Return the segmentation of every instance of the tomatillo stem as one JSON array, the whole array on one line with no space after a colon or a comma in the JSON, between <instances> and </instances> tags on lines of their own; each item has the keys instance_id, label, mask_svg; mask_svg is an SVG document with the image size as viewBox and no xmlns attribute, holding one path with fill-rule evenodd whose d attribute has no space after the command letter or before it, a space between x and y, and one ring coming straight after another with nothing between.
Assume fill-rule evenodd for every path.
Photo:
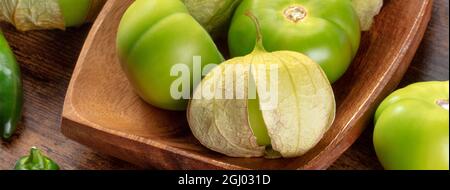
<instances>
[{"instance_id":1,"label":"tomatillo stem","mask_svg":"<svg viewBox=\"0 0 450 190\"><path fill-rule=\"evenodd\" d=\"M255 24L256 30L256 45L254 49L254 51L259 51L266 52L266 51L263 44L263 37L262 33L261 26L256 16L250 11L247 11L245 15L249 17L253 22Z\"/></svg>"}]
</instances>

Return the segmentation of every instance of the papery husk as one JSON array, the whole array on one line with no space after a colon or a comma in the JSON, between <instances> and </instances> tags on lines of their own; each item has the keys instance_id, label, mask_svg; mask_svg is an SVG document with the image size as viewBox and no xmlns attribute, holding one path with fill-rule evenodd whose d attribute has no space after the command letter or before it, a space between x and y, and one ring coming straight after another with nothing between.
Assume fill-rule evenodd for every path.
<instances>
[{"instance_id":1,"label":"papery husk","mask_svg":"<svg viewBox=\"0 0 450 190\"><path fill-rule=\"evenodd\" d=\"M1 15L0 20L9 22L15 26L19 30L24 31L38 29L54 28L61 29L65 29L64 23L64 19L60 9L58 0L0 0Z\"/></svg>"},{"instance_id":2,"label":"papery husk","mask_svg":"<svg viewBox=\"0 0 450 190\"><path fill-rule=\"evenodd\" d=\"M208 74L194 93L194 97L191 101L188 110L188 120L194 136L205 146L213 150L232 157L260 157L266 155L265 146L259 146L251 128L248 118L248 114L256 114L248 112L248 100L227 99L229 100L201 98L202 91L214 89L214 93L220 92L224 94L231 89L224 88L214 84L224 83L224 77L213 77L223 70L231 68L226 65L241 64L248 64L250 68L254 68L263 63L266 67L270 68L269 64L276 64L278 69L278 91L277 106L273 108L262 106L268 104L263 99L259 99L261 110L271 142L271 146L274 151L280 153L282 157L294 157L303 155L317 144L334 121L335 113L335 104L333 92L329 81L319 65L306 56L299 53L286 51L267 53L261 50L257 50L251 54L244 57L235 58L223 63ZM263 85L259 79L257 72L246 72L239 74L235 74L234 83L244 81L245 94L248 95L249 81L253 77L258 94L263 93L257 85ZM271 73L267 68L266 73Z\"/></svg>"},{"instance_id":3,"label":"papery husk","mask_svg":"<svg viewBox=\"0 0 450 190\"><path fill-rule=\"evenodd\" d=\"M289 51L282 51L271 54L263 54L264 61L272 63L280 63L278 80L279 100L277 109L262 110L263 117L272 143L272 148L277 151L284 157L295 157L303 155L317 144L332 124L335 118L335 104L333 91L330 83L320 66L305 55Z\"/></svg>"},{"instance_id":4,"label":"papery husk","mask_svg":"<svg viewBox=\"0 0 450 190\"><path fill-rule=\"evenodd\" d=\"M353 6L359 17L362 31L366 31L370 30L374 20L374 17L379 14L383 5L383 0L352 0L352 2Z\"/></svg>"},{"instance_id":5,"label":"papery husk","mask_svg":"<svg viewBox=\"0 0 450 190\"><path fill-rule=\"evenodd\" d=\"M5 21L10 23L15 26L18 30L23 31L35 30L48 29L59 29L63 30L66 28L64 18L61 11L58 0L0 0L0 21ZM91 0L91 5L88 14L86 18L86 22L93 21L105 2L107 0Z\"/></svg>"},{"instance_id":6,"label":"papery husk","mask_svg":"<svg viewBox=\"0 0 450 190\"><path fill-rule=\"evenodd\" d=\"M226 28L230 21L235 10L242 0L181 0L184 2L190 13L206 30L215 36L219 36L221 32L226 32Z\"/></svg>"},{"instance_id":7,"label":"papery husk","mask_svg":"<svg viewBox=\"0 0 450 190\"><path fill-rule=\"evenodd\" d=\"M224 81L216 81L224 78L217 75L224 75L227 71L224 66L227 64L241 63L248 62L250 57L236 58L228 61L215 69L203 79L200 86L196 90L193 95L194 99L190 102L188 110L188 118L191 129L194 135L202 144L210 149L221 153L231 157L260 157L264 155L264 147L258 145L255 137L249 125L247 114L247 107L248 101L245 99L241 100L229 99L205 99L200 93L213 89L214 94L218 91L224 94L231 89L225 88L225 85L214 85ZM249 77L248 71L236 76L236 81L248 81ZM247 96L247 92L248 86L244 84L245 96ZM203 99L196 100L199 96ZM233 67L227 67L227 69L233 69Z\"/></svg>"}]
</instances>

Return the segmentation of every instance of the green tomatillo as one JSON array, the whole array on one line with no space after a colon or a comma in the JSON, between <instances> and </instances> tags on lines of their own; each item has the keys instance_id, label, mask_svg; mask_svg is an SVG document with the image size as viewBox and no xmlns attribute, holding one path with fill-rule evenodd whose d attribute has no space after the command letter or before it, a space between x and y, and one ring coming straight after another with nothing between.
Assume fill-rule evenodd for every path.
<instances>
[{"instance_id":1,"label":"green tomatillo","mask_svg":"<svg viewBox=\"0 0 450 190\"><path fill-rule=\"evenodd\" d=\"M65 27L69 27L82 25L83 24L87 21L91 21L96 15L99 11L102 5L105 1L106 0L59 0L60 9L65 22Z\"/></svg>"},{"instance_id":2,"label":"green tomatillo","mask_svg":"<svg viewBox=\"0 0 450 190\"><path fill-rule=\"evenodd\" d=\"M242 57L238 57L228 60L209 72L196 89L188 109L188 120L191 130L196 138L206 147L210 149L232 157L263 157L274 158L283 157L287 158L301 156L317 145L325 133L331 126L335 117L335 102L332 87L321 67L306 56L300 53L291 51L284 51L268 52L264 49L259 24L254 16L248 11L247 17L256 29L257 43L251 54Z\"/></svg>"},{"instance_id":3,"label":"green tomatillo","mask_svg":"<svg viewBox=\"0 0 450 190\"><path fill-rule=\"evenodd\" d=\"M93 20L101 9L106 0L5 0L0 2L0 21L5 21L11 23L19 30L24 31L40 29L64 29L68 27L78 26L86 22Z\"/></svg>"},{"instance_id":4,"label":"green tomatillo","mask_svg":"<svg viewBox=\"0 0 450 190\"><path fill-rule=\"evenodd\" d=\"M188 100L193 88L200 82L201 77L194 79L193 72L195 65L201 72L206 64L220 64L224 59L208 33L189 13L185 5L179 0L136 0L128 9L121 20L117 36L117 47L120 60L123 68L135 90L145 101L157 107L169 110L185 110L187 105ZM176 94L183 94L182 98Z\"/></svg>"},{"instance_id":5,"label":"green tomatillo","mask_svg":"<svg viewBox=\"0 0 450 190\"><path fill-rule=\"evenodd\" d=\"M394 170L449 170L449 81L444 82L425 82L413 84L395 92L385 99L376 111L375 120L375 128L373 140L376 152L379 159L385 169Z\"/></svg>"},{"instance_id":6,"label":"green tomatillo","mask_svg":"<svg viewBox=\"0 0 450 190\"><path fill-rule=\"evenodd\" d=\"M296 51L305 54L321 65L331 82L335 81L343 75L352 61L358 50L361 36L359 24L359 19L354 9L350 0L253 0L244 0L237 9L231 23L228 40L229 44L230 52L233 57L246 55L252 51L256 41L255 30L253 25L249 19L245 17L245 12L250 11L260 20L262 31L264 38L264 47L269 51L287 50Z\"/></svg>"}]
</instances>

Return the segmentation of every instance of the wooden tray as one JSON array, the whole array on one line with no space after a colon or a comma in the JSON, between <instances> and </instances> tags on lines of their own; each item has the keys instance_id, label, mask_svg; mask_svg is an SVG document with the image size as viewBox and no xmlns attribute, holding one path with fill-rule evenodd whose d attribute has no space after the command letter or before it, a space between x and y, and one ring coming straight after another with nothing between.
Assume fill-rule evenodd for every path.
<instances>
[{"instance_id":1,"label":"wooden tray","mask_svg":"<svg viewBox=\"0 0 450 190\"><path fill-rule=\"evenodd\" d=\"M362 43L359 54L345 76L334 85L337 102L337 118L331 129L317 146L307 154L299 158L271 160L260 158L245 159L227 157L204 148L192 135L187 124L185 112L171 112L160 110L146 104L133 92L118 63L115 46L116 32L122 15L133 0L109 0L93 26L77 63L67 94L64 107L62 123L62 132L68 137L97 150L148 168L173 169L326 169L356 140L370 120L378 103L396 87L407 69L419 45L431 16L432 0L385 0L385 6L371 31L363 34Z\"/></svg>"}]
</instances>

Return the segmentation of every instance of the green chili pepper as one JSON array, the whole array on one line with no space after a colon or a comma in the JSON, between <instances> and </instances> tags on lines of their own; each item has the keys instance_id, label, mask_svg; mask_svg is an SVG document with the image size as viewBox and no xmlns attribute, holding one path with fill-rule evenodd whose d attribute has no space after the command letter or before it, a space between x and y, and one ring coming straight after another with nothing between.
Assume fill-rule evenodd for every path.
<instances>
[{"instance_id":1,"label":"green chili pepper","mask_svg":"<svg viewBox=\"0 0 450 190\"><path fill-rule=\"evenodd\" d=\"M29 156L25 156L19 159L16 164L14 169L17 170L58 170L60 169L58 165L53 161L49 158L45 156L41 153L39 149L32 147L30 151L30 155Z\"/></svg>"},{"instance_id":2,"label":"green chili pepper","mask_svg":"<svg viewBox=\"0 0 450 190\"><path fill-rule=\"evenodd\" d=\"M5 139L9 139L15 131L17 124L20 119L22 107L22 100L23 96L22 91L22 86L20 76L20 70L15 58L6 40L0 31L0 134L1 138Z\"/></svg>"}]
</instances>

